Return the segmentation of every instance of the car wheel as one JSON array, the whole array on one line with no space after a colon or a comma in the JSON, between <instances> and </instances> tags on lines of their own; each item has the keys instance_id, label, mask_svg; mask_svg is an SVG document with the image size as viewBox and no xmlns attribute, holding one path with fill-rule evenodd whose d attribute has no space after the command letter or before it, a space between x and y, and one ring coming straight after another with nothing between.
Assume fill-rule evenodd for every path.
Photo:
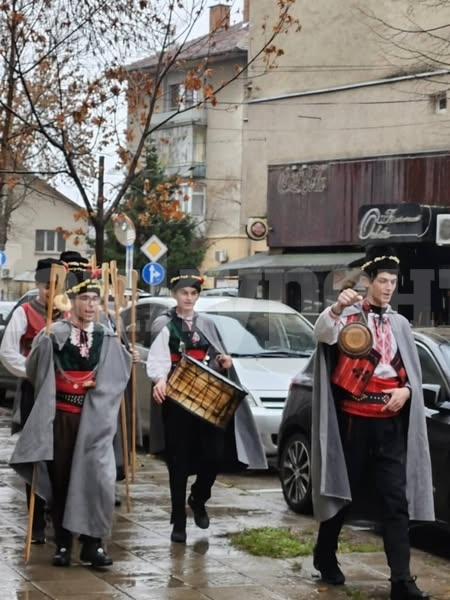
<instances>
[{"instance_id":1,"label":"car wheel","mask_svg":"<svg viewBox=\"0 0 450 600\"><path fill-rule=\"evenodd\" d=\"M286 502L293 511L299 513L310 513L312 509L311 486L311 446L309 441L305 435L297 431L289 437L283 447L281 454L279 474L283 493Z\"/></svg>"}]
</instances>

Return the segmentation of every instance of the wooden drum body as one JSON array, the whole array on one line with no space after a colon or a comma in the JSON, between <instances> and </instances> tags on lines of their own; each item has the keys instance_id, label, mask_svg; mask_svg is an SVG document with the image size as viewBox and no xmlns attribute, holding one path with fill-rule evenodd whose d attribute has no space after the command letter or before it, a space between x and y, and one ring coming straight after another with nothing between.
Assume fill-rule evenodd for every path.
<instances>
[{"instance_id":1,"label":"wooden drum body","mask_svg":"<svg viewBox=\"0 0 450 600\"><path fill-rule=\"evenodd\" d=\"M167 397L178 403L184 408L215 426L225 429L239 404L246 395L246 391L227 378L218 373L199 361L184 354L168 379L166 390Z\"/></svg>"}]
</instances>

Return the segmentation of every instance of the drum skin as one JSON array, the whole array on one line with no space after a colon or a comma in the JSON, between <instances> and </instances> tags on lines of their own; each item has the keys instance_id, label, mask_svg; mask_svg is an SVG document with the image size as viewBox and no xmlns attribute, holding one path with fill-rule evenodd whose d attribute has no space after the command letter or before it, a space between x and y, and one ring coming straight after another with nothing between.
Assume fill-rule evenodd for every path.
<instances>
[{"instance_id":1,"label":"drum skin","mask_svg":"<svg viewBox=\"0 0 450 600\"><path fill-rule=\"evenodd\" d=\"M343 327L339 334L337 343L339 350L349 357L356 358L362 358L368 355L373 345L373 336L368 326L360 322L350 322Z\"/></svg>"},{"instance_id":2,"label":"drum skin","mask_svg":"<svg viewBox=\"0 0 450 600\"><path fill-rule=\"evenodd\" d=\"M199 361L187 355L183 355L168 380L166 390L167 397L195 415L222 429L226 428L240 402L245 396L247 392L229 379L218 373Z\"/></svg>"}]
</instances>

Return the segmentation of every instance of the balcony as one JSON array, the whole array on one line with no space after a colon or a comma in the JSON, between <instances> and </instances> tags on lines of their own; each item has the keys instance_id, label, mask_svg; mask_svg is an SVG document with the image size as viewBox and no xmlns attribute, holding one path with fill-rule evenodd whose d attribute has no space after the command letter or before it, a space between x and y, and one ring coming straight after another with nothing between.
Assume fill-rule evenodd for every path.
<instances>
[{"instance_id":1,"label":"balcony","mask_svg":"<svg viewBox=\"0 0 450 600\"><path fill-rule=\"evenodd\" d=\"M166 125L169 126L179 125L177 126L195 125L206 126L207 122L207 110L205 106L202 106L198 108L193 108L185 112L177 113L173 111L155 112L152 116L152 126L158 125L170 118Z\"/></svg>"}]
</instances>

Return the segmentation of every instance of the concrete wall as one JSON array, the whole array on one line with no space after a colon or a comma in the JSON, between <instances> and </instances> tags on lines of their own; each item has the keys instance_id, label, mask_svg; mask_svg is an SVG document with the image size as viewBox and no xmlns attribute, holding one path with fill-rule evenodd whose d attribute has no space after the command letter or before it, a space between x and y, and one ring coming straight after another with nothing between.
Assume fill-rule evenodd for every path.
<instances>
[{"instance_id":1,"label":"concrete wall","mask_svg":"<svg viewBox=\"0 0 450 600\"><path fill-rule=\"evenodd\" d=\"M386 85L375 85L331 93L310 93L339 86L348 86L394 76L422 72L444 67L446 48L438 51L436 42L425 36L394 35L394 31L382 25L374 16L380 17L396 27L417 28L419 24L425 27L450 22L450 10L447 3L443 9L427 10L407 1L368 0L364 3L348 0L314 0L297 0L293 7L293 15L299 18L302 26L300 34L292 31L277 41L285 53L279 60L279 67L264 74L260 61L249 72L252 100L273 99L269 102L249 104L244 134L245 180L246 216L264 214L267 194L267 167L272 164L350 158L448 149L447 125L449 112L436 113L434 95L447 89L450 79L448 75ZM277 11L276 4L270 0L251 0L250 58L265 36L260 26L266 14L274 19ZM284 100L279 96L302 93L310 94ZM421 52L413 53L404 49L413 47ZM424 61L424 52L433 60Z\"/></svg>"}]
</instances>

